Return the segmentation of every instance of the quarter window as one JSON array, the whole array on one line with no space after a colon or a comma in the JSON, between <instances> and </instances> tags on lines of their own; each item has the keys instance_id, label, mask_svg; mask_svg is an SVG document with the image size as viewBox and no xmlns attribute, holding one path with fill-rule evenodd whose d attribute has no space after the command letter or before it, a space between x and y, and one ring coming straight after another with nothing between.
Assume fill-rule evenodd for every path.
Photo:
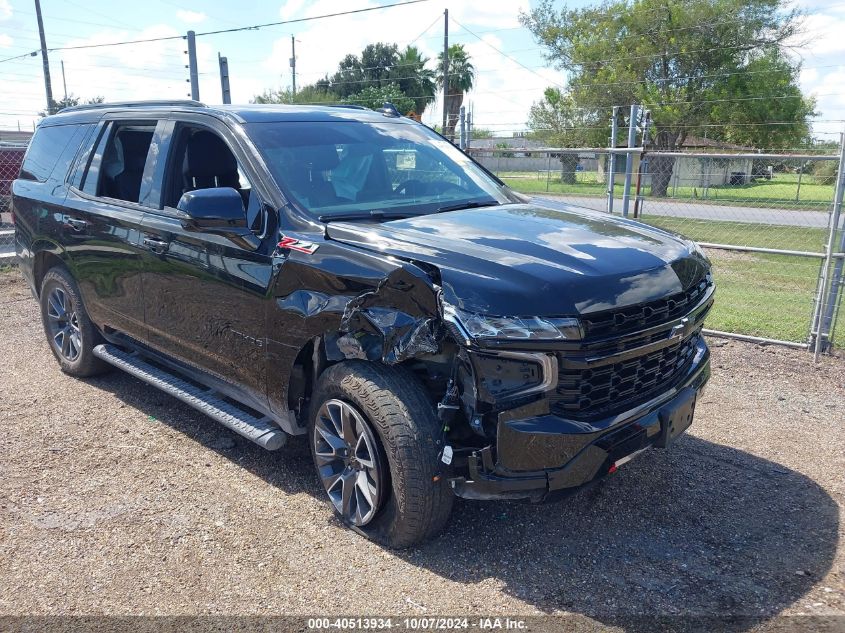
<instances>
[{"instance_id":1,"label":"quarter window","mask_svg":"<svg viewBox=\"0 0 845 633\"><path fill-rule=\"evenodd\" d=\"M75 155L83 136L90 129L89 125L64 125L60 126L47 126L38 128L32 140L21 169L20 178L45 182L55 170L58 179L63 180Z\"/></svg>"}]
</instances>

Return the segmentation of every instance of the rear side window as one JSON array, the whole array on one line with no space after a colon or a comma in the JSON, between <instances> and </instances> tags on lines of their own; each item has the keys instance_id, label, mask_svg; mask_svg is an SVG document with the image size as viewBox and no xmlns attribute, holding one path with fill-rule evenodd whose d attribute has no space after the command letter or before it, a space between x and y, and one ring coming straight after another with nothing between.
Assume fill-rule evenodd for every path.
<instances>
[{"instance_id":1,"label":"rear side window","mask_svg":"<svg viewBox=\"0 0 845 633\"><path fill-rule=\"evenodd\" d=\"M82 139L90 126L71 125L42 127L38 128L31 142L23 163L20 178L45 182L55 171L58 179L64 179L66 173ZM76 145L69 148L72 140Z\"/></svg>"},{"instance_id":2,"label":"rear side window","mask_svg":"<svg viewBox=\"0 0 845 633\"><path fill-rule=\"evenodd\" d=\"M83 181L82 190L91 195L138 203L143 176L151 143L157 122L123 123L116 122L111 124L101 138Z\"/></svg>"}]
</instances>

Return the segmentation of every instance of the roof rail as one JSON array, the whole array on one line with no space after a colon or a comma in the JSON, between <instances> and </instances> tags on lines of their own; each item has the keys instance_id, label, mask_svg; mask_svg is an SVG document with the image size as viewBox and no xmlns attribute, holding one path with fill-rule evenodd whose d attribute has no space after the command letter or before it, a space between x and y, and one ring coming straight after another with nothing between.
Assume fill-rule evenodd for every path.
<instances>
[{"instance_id":1,"label":"roof rail","mask_svg":"<svg viewBox=\"0 0 845 633\"><path fill-rule=\"evenodd\" d=\"M135 101L109 102L102 103L82 104L61 109L59 113L93 109L124 108L159 106L201 107L206 107L206 105L198 100L185 100L157 100Z\"/></svg>"},{"instance_id":2,"label":"roof rail","mask_svg":"<svg viewBox=\"0 0 845 633\"><path fill-rule=\"evenodd\" d=\"M362 105L350 104L325 104L329 107L342 108L347 109L368 110L370 109Z\"/></svg>"}]
</instances>

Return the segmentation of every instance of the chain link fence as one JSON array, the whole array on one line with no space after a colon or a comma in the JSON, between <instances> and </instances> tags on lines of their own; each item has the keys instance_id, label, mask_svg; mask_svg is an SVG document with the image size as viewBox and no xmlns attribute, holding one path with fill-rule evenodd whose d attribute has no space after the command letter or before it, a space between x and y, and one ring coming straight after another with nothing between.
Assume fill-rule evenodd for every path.
<instances>
[{"instance_id":1,"label":"chain link fence","mask_svg":"<svg viewBox=\"0 0 845 633\"><path fill-rule=\"evenodd\" d=\"M14 256L14 232L10 220L11 186L13 181L18 175L27 145L15 144L0 144L0 265L12 260Z\"/></svg>"},{"instance_id":2,"label":"chain link fence","mask_svg":"<svg viewBox=\"0 0 845 633\"><path fill-rule=\"evenodd\" d=\"M468 149L473 157L516 190L539 198L551 207L574 205L625 216L682 234L701 243L713 263L719 297L706 325L712 331L774 341L807 348L845 347L845 328L835 328L842 301L845 237L842 198L845 181L840 165L840 155L738 153L734 154L644 152L640 149L503 149ZM13 231L8 215L12 181L17 177L26 146L0 144L0 263L13 256Z\"/></svg>"},{"instance_id":3,"label":"chain link fence","mask_svg":"<svg viewBox=\"0 0 845 633\"><path fill-rule=\"evenodd\" d=\"M514 189L543 200L549 206L575 205L624 216L677 232L701 243L712 261L718 285L718 300L707 324L709 330L815 349L817 339L824 350L830 340L838 347L845 347L845 328L836 332L836 318L841 302L843 250L841 199L840 155L687 152L681 153L645 152L641 149L498 149L468 149L472 156ZM821 320L822 337L815 335Z\"/></svg>"}]
</instances>

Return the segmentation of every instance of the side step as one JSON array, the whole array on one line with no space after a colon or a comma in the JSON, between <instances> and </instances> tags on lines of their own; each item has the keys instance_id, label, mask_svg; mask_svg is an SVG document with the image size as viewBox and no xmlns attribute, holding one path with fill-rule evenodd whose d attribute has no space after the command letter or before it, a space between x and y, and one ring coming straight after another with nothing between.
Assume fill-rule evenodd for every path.
<instances>
[{"instance_id":1,"label":"side step","mask_svg":"<svg viewBox=\"0 0 845 633\"><path fill-rule=\"evenodd\" d=\"M177 376L148 363L139 355L125 352L114 346L102 343L93 349L94 355L108 363L171 395L202 412L228 428L268 450L277 450L286 444L287 435L267 417L257 418L239 409L218 396L215 392L197 387Z\"/></svg>"}]
</instances>

